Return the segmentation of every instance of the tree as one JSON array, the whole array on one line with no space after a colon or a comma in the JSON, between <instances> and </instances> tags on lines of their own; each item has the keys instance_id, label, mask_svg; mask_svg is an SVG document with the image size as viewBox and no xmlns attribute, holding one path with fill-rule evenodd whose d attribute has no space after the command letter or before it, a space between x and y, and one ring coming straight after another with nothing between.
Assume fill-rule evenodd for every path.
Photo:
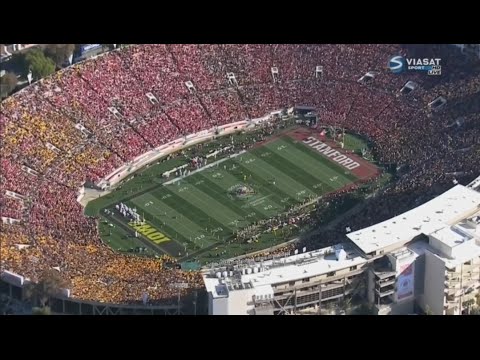
<instances>
[{"instance_id":1,"label":"tree","mask_svg":"<svg viewBox=\"0 0 480 360\"><path fill-rule=\"evenodd\" d=\"M17 52L12 55L10 62L12 68L16 69L15 72L23 76L26 76L28 72L28 66L27 62L25 58L25 53L23 53Z\"/></svg>"},{"instance_id":2,"label":"tree","mask_svg":"<svg viewBox=\"0 0 480 360\"><path fill-rule=\"evenodd\" d=\"M18 82L16 75L12 73L8 72L4 76L0 78L0 97L5 97L9 95L16 87Z\"/></svg>"},{"instance_id":3,"label":"tree","mask_svg":"<svg viewBox=\"0 0 480 360\"><path fill-rule=\"evenodd\" d=\"M5 315L8 313L10 306L10 299L6 296L2 294L0 294L0 315Z\"/></svg>"},{"instance_id":4,"label":"tree","mask_svg":"<svg viewBox=\"0 0 480 360\"><path fill-rule=\"evenodd\" d=\"M475 305L476 301L474 299L470 299L468 300L463 302L463 306L467 308L468 313L470 313L471 307Z\"/></svg>"},{"instance_id":5,"label":"tree","mask_svg":"<svg viewBox=\"0 0 480 360\"><path fill-rule=\"evenodd\" d=\"M36 307L32 309L32 315L51 315L51 311L50 307L46 306L44 307Z\"/></svg>"},{"instance_id":6,"label":"tree","mask_svg":"<svg viewBox=\"0 0 480 360\"><path fill-rule=\"evenodd\" d=\"M480 315L480 307L475 307L476 308L472 308L471 312L470 310L470 315Z\"/></svg>"},{"instance_id":7,"label":"tree","mask_svg":"<svg viewBox=\"0 0 480 360\"><path fill-rule=\"evenodd\" d=\"M375 313L374 306L371 304L364 303L357 307L354 313L356 315L375 315Z\"/></svg>"},{"instance_id":8,"label":"tree","mask_svg":"<svg viewBox=\"0 0 480 360\"><path fill-rule=\"evenodd\" d=\"M352 307L352 297L350 296L345 296L341 302L341 307L344 312L345 310L345 313L349 313Z\"/></svg>"},{"instance_id":9,"label":"tree","mask_svg":"<svg viewBox=\"0 0 480 360\"><path fill-rule=\"evenodd\" d=\"M41 49L35 48L28 52L25 58L29 68L32 72L33 77L36 79L40 79L54 73L55 69L55 63L52 59L45 57L45 55Z\"/></svg>"},{"instance_id":10,"label":"tree","mask_svg":"<svg viewBox=\"0 0 480 360\"><path fill-rule=\"evenodd\" d=\"M45 55L52 59L58 67L61 67L64 62L68 59L70 55L72 55L75 49L75 44L49 44L45 50Z\"/></svg>"},{"instance_id":11,"label":"tree","mask_svg":"<svg viewBox=\"0 0 480 360\"><path fill-rule=\"evenodd\" d=\"M32 301L33 305L39 304L41 308L45 308L45 307L49 302L51 297L57 296L60 292L60 289L68 287L68 283L64 280L59 271L53 269L44 271L39 280L38 283L31 283L25 287L25 293L26 297Z\"/></svg>"}]
</instances>

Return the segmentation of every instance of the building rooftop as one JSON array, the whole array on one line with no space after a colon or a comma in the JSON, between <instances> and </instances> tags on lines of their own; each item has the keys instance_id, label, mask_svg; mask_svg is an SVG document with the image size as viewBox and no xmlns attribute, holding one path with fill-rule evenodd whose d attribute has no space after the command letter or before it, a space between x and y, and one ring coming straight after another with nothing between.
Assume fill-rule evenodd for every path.
<instances>
[{"instance_id":1,"label":"building rooftop","mask_svg":"<svg viewBox=\"0 0 480 360\"><path fill-rule=\"evenodd\" d=\"M309 277L320 275L366 263L366 260L357 252L351 250L346 252L347 256L343 259L337 259L335 253L328 253L322 256L316 256L315 252L308 253L300 255L293 256L285 259L285 265L277 267L269 267L268 270L258 273L242 275L242 282L251 282L254 287L294 281Z\"/></svg>"},{"instance_id":2,"label":"building rooftop","mask_svg":"<svg viewBox=\"0 0 480 360\"><path fill-rule=\"evenodd\" d=\"M470 260L475 258L480 257L480 246L474 241L469 241L457 249L453 258L449 257L437 250L428 247L428 250L433 253L437 257L443 260L447 268L453 268Z\"/></svg>"},{"instance_id":3,"label":"building rooftop","mask_svg":"<svg viewBox=\"0 0 480 360\"><path fill-rule=\"evenodd\" d=\"M336 253L340 248L335 246L291 256L267 261L258 264L254 267L249 267L257 270L244 271L246 269L238 269L233 273L228 272L228 276L223 276L223 272L214 270L204 274L204 280L207 290L211 292L214 297L221 297L226 296L225 288L231 291L243 289L250 287L257 289L263 293L267 287L271 291L271 286L280 283L290 282L324 274L351 267L365 264L368 261L356 250L347 248L343 248L344 252ZM221 279L217 276L220 272L222 274ZM218 286L223 283L226 286ZM241 284L241 286L233 285L235 284Z\"/></svg>"},{"instance_id":4,"label":"building rooftop","mask_svg":"<svg viewBox=\"0 0 480 360\"><path fill-rule=\"evenodd\" d=\"M472 239L473 237L465 232L461 231L461 228L456 226L447 226L435 231L430 234L440 241L444 244L451 248L456 247Z\"/></svg>"},{"instance_id":5,"label":"building rooftop","mask_svg":"<svg viewBox=\"0 0 480 360\"><path fill-rule=\"evenodd\" d=\"M425 254L425 250L429 248L430 247L428 242L426 241L414 241L416 242L409 243L407 246L407 247L411 252L415 254L415 257L417 257Z\"/></svg>"},{"instance_id":6,"label":"building rooftop","mask_svg":"<svg viewBox=\"0 0 480 360\"><path fill-rule=\"evenodd\" d=\"M420 206L388 220L360 230L347 234L347 237L358 246L361 250L367 254L398 244L400 246L421 234L429 235L434 232L439 230L450 224L457 222L461 216L467 217L469 213L478 211L480 204L480 193L462 185L457 185L439 196Z\"/></svg>"},{"instance_id":7,"label":"building rooftop","mask_svg":"<svg viewBox=\"0 0 480 360\"><path fill-rule=\"evenodd\" d=\"M478 177L469 184L466 186L468 187L478 191L480 191L480 176Z\"/></svg>"}]
</instances>

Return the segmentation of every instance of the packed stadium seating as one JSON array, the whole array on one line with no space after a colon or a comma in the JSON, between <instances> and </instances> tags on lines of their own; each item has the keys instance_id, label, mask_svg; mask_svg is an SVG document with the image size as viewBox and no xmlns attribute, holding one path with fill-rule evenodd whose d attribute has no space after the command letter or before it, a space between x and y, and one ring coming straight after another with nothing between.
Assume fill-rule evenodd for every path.
<instances>
[{"instance_id":1,"label":"packed stadium seating","mask_svg":"<svg viewBox=\"0 0 480 360\"><path fill-rule=\"evenodd\" d=\"M43 270L58 267L70 284L73 296L81 299L118 303L140 303L143 292L149 292L151 302L159 302L177 294L170 284L185 280L193 288L202 287L199 273L167 268L162 264L173 259L148 259L117 254L100 241L95 219L84 217L82 206L76 201L78 188L87 180L97 181L124 163L153 148L181 136L226 123L262 116L271 111L296 105L315 106L322 124L340 126L371 138L379 162L408 166L408 170L395 185L386 190L387 198L372 201L363 214L348 224L353 230L374 223L402 211L391 204L400 204L406 192L417 193L436 185L451 184L453 172L468 179L477 176L480 162L480 72L477 67L449 67L446 77L430 77L417 74L392 75L385 66L391 56L418 50L392 45L147 45L131 46L70 67L30 86L1 103L0 124L2 151L0 179L0 216L21 220L21 224L0 224L2 268L37 280ZM453 64L456 57L452 48L431 46L431 52ZM427 104L442 94L450 103L443 112L433 113ZM400 94L400 89L409 80L419 83L419 88L407 95ZM370 70L376 76L366 84L357 81ZM234 86L227 81L227 72L234 73L239 86ZM6 191L18 193L23 201L6 196ZM322 236L341 236L341 231L332 231ZM191 81L196 91L188 91L186 81ZM317 65L324 67L321 77L315 72ZM271 67L278 67L278 76L273 78ZM157 101L152 101L147 94L152 94Z\"/></svg>"}]
</instances>

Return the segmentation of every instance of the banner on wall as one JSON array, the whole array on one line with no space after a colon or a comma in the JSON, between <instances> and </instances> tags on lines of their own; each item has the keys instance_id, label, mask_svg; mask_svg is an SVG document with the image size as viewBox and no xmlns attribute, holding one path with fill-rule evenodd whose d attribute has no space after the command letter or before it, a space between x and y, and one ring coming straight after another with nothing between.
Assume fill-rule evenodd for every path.
<instances>
[{"instance_id":1,"label":"banner on wall","mask_svg":"<svg viewBox=\"0 0 480 360\"><path fill-rule=\"evenodd\" d=\"M398 301L404 300L413 296L414 294L414 264L415 263L411 262L406 264L402 264L400 267L400 271L398 276L397 285L397 297Z\"/></svg>"}]
</instances>

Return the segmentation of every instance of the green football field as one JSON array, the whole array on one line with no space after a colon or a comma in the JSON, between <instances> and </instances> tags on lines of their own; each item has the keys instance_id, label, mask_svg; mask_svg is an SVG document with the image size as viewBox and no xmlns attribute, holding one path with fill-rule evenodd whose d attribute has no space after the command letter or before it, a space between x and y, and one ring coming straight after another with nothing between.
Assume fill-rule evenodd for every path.
<instances>
[{"instance_id":1,"label":"green football field","mask_svg":"<svg viewBox=\"0 0 480 360\"><path fill-rule=\"evenodd\" d=\"M180 258L191 257L210 251L233 239L237 230L244 228L261 219L271 218L292 206L308 199L313 199L346 186L357 180L355 176L297 140L285 135L231 159L223 159L212 167L198 172L173 183L161 185L152 190L124 201L130 208L136 208L139 215L146 220L143 225L123 224L124 229L130 229L130 234L135 233L145 241L150 241L151 248Z\"/></svg>"}]
</instances>

